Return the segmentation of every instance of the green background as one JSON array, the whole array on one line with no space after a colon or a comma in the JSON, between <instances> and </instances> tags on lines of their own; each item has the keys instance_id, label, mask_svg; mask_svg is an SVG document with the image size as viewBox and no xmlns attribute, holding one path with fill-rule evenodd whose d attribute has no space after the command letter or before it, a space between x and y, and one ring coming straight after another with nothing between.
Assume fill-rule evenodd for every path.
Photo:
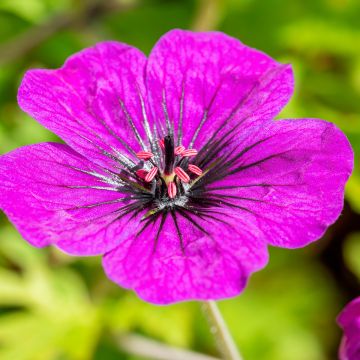
<instances>
[{"instance_id":1,"label":"green background","mask_svg":"<svg viewBox=\"0 0 360 360\"><path fill-rule=\"evenodd\" d=\"M58 68L70 54L104 39L123 41L138 47L147 53L162 34L172 28L186 28L198 30L218 29L238 38L246 44L266 52L279 61L292 63L295 71L296 87L295 96L280 116L285 117L318 117L334 122L347 134L355 150L355 171L347 187L345 208L342 216L320 241L304 249L296 250L270 249L271 259L268 267L253 276L245 292L235 299L220 302L220 307L238 345L246 360L335 360L341 333L334 320L346 302L360 293L360 194L360 2L356 0L290 0L167 1L125 0L102 1L50 0L0 0L0 152L4 153L22 145L57 139L19 109L16 102L17 89L25 69L37 67ZM164 307L159 307L144 303L133 294L114 285L103 274L99 258L77 258L68 256L53 248L36 249L27 244L7 221L1 214L0 233L0 360L93 359L144 359L133 354L130 339L144 341L144 337L166 344L214 356L218 354L199 303L185 303ZM141 347L147 349L145 342Z\"/></svg>"}]
</instances>

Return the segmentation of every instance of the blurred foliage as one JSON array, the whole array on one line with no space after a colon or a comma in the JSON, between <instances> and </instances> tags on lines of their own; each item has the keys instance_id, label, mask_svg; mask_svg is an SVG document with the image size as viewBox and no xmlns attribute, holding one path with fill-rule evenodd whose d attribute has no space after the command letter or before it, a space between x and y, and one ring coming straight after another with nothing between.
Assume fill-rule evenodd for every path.
<instances>
[{"instance_id":1,"label":"blurred foliage","mask_svg":"<svg viewBox=\"0 0 360 360\"><path fill-rule=\"evenodd\" d=\"M349 235L346 239L346 240L343 251L344 252L344 256L348 265L349 269L353 272L354 275L356 275L360 282L360 255L359 257L360 251L360 232L356 232Z\"/></svg>"},{"instance_id":2,"label":"blurred foliage","mask_svg":"<svg viewBox=\"0 0 360 360\"><path fill-rule=\"evenodd\" d=\"M297 88L294 96L280 117L318 117L334 122L347 134L355 150L355 171L348 185L346 196L354 212L360 212L360 2L356 0L211 0L163 0L116 0L99 2L102 7L99 11L83 11L97 1L65 0L0 0L0 128L0 153L30 143L57 140L54 136L19 110L16 101L17 88L25 70L34 67L58 67L71 54L100 40L113 39L130 43L148 53L158 38L171 28L218 29L238 38L248 45L261 49L280 61L293 63ZM140 359L122 352L114 338L123 333L139 333L166 343L214 355L218 353L198 303L185 303L167 307L157 307L143 302L134 295L115 286L103 274L99 258L72 258L54 249L33 249L22 239L3 216L0 225L0 359L10 360L95 359ZM334 320L348 295L321 260L322 248L334 242L331 231L326 239L303 250L291 251L272 249L270 266L254 276L243 295L235 299L221 302L220 306L235 338L247 360L323 360L335 358L340 334ZM360 232L340 237L345 239L343 253L348 269L360 279ZM60 17L72 20L62 25L56 20ZM35 36L22 38L29 32ZM41 34L41 42L35 34Z\"/></svg>"}]
</instances>

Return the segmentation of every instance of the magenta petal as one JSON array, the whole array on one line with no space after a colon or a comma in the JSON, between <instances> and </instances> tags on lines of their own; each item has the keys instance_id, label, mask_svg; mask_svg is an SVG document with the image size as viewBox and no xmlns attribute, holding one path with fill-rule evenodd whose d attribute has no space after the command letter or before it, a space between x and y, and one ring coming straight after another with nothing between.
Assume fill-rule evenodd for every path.
<instances>
[{"instance_id":1,"label":"magenta petal","mask_svg":"<svg viewBox=\"0 0 360 360\"><path fill-rule=\"evenodd\" d=\"M339 324L342 328L344 332L344 337L343 337L339 351L340 360L360 360L360 296L347 305L344 309L339 316L337 320Z\"/></svg>"},{"instance_id":2,"label":"magenta petal","mask_svg":"<svg viewBox=\"0 0 360 360\"><path fill-rule=\"evenodd\" d=\"M107 174L102 172L100 167L89 162L66 145L51 143L45 143L23 147L0 157L0 206L18 229L25 239L35 246L41 247L50 244L54 244L65 251L72 254L87 255L101 254L118 245L120 239L126 236L127 230L131 231L131 224L126 225L126 232L123 227L129 219L124 217L112 222L120 214L116 211L121 207L124 195L117 192L111 184L103 181Z\"/></svg>"},{"instance_id":3,"label":"magenta petal","mask_svg":"<svg viewBox=\"0 0 360 360\"><path fill-rule=\"evenodd\" d=\"M278 63L265 54L244 45L238 40L217 32L200 33L178 30L173 30L163 36L158 42L150 54L147 69L147 85L155 119L159 119L161 127L165 127L167 118L174 122L175 135L181 128L183 132L181 143L189 147L196 136L195 146L199 146L217 130L224 131L241 125L243 128L257 122L272 119L290 99L293 91L293 77L291 67Z\"/></svg>"},{"instance_id":4,"label":"magenta petal","mask_svg":"<svg viewBox=\"0 0 360 360\"><path fill-rule=\"evenodd\" d=\"M233 146L233 154L229 157L230 169L226 169L229 175L218 181L209 185L212 194L216 194L234 206L234 210L240 214L248 212L252 214L254 223L262 230L270 244L283 247L295 248L300 247L320 238L326 230L340 215L343 205L345 183L352 172L353 164L353 153L350 145L344 134L332 124L321 120L309 119L289 120L271 121L243 135ZM226 166L225 160L223 165L220 164L219 169Z\"/></svg>"},{"instance_id":5,"label":"magenta petal","mask_svg":"<svg viewBox=\"0 0 360 360\"><path fill-rule=\"evenodd\" d=\"M360 297L358 297L350 302L343 310L337 319L338 323L344 328L349 326L350 325L358 318L360 319Z\"/></svg>"},{"instance_id":6,"label":"magenta petal","mask_svg":"<svg viewBox=\"0 0 360 360\"><path fill-rule=\"evenodd\" d=\"M78 152L101 164L114 162L103 155L105 151L114 155L118 153L127 154L141 149L141 140L144 136L142 103L145 91L144 87L143 76L146 58L140 51L124 44L113 42L104 42L75 54L67 60L61 69L53 70L31 70L26 73L18 93L18 100L21 108L47 128L57 134Z\"/></svg>"},{"instance_id":7,"label":"magenta petal","mask_svg":"<svg viewBox=\"0 0 360 360\"><path fill-rule=\"evenodd\" d=\"M103 263L106 272L110 279L124 287L134 289L141 298L152 303L163 304L192 299L199 300L220 299L236 296L242 291L251 273L265 266L267 259L266 245L257 229L246 221L246 217L236 220L232 218L229 211L225 216L221 214L217 215L217 222L210 218L206 219L180 212L175 215L178 231L172 216L168 214L162 226L159 218L138 236L131 237L123 241L119 246L104 256ZM161 226L158 238L156 234Z\"/></svg>"}]
</instances>

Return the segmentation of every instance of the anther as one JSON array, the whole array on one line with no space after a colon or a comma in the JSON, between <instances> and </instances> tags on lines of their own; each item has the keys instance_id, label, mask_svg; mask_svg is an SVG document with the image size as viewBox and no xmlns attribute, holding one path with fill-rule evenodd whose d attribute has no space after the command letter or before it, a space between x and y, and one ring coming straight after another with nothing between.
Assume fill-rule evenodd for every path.
<instances>
[{"instance_id":1,"label":"anther","mask_svg":"<svg viewBox=\"0 0 360 360\"><path fill-rule=\"evenodd\" d=\"M165 148L165 144L164 139L160 139L159 141L159 145L162 150L166 149Z\"/></svg>"},{"instance_id":2,"label":"anther","mask_svg":"<svg viewBox=\"0 0 360 360\"><path fill-rule=\"evenodd\" d=\"M171 199L175 197L177 192L177 188L175 183L173 182L169 182L167 190L168 190L168 195L170 199L171 197Z\"/></svg>"},{"instance_id":3,"label":"anther","mask_svg":"<svg viewBox=\"0 0 360 360\"><path fill-rule=\"evenodd\" d=\"M190 178L188 174L180 167L176 167L174 170L175 174L177 175L180 180L186 183L188 183L190 180Z\"/></svg>"},{"instance_id":4,"label":"anther","mask_svg":"<svg viewBox=\"0 0 360 360\"><path fill-rule=\"evenodd\" d=\"M146 151L141 151L136 153L137 158L141 159L142 160L148 160L152 158L154 156L152 152Z\"/></svg>"},{"instance_id":5,"label":"anther","mask_svg":"<svg viewBox=\"0 0 360 360\"><path fill-rule=\"evenodd\" d=\"M148 173L145 178L146 183L147 182L151 182L153 180L156 175L158 171L158 168L157 167L153 167Z\"/></svg>"},{"instance_id":6,"label":"anther","mask_svg":"<svg viewBox=\"0 0 360 360\"><path fill-rule=\"evenodd\" d=\"M188 166L188 170L194 174L199 176L202 175L203 171L198 167L196 165L190 164Z\"/></svg>"},{"instance_id":7,"label":"anther","mask_svg":"<svg viewBox=\"0 0 360 360\"><path fill-rule=\"evenodd\" d=\"M198 153L196 149L187 149L183 151L181 155L184 157L189 157L196 156Z\"/></svg>"},{"instance_id":8,"label":"anther","mask_svg":"<svg viewBox=\"0 0 360 360\"><path fill-rule=\"evenodd\" d=\"M185 148L184 146L180 145L181 146L177 146L174 151L175 155L180 155L184 152Z\"/></svg>"},{"instance_id":9,"label":"anther","mask_svg":"<svg viewBox=\"0 0 360 360\"><path fill-rule=\"evenodd\" d=\"M145 179L148 174L148 171L147 171L143 169L140 169L135 172L138 177L142 179Z\"/></svg>"}]
</instances>

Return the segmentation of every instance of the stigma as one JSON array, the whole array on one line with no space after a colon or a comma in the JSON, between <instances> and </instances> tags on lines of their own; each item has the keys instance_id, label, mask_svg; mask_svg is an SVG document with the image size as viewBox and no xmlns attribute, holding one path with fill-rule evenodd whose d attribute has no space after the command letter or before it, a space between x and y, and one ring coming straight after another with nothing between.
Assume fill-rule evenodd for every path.
<instances>
[{"instance_id":1,"label":"stigma","mask_svg":"<svg viewBox=\"0 0 360 360\"><path fill-rule=\"evenodd\" d=\"M158 147L161 157L156 157L157 163L153 152L145 150L137 152L136 156L140 161L135 172L136 177L141 181L150 184L155 184L157 189L157 193L170 199L173 199L183 194L187 184L192 184L190 183L203 174L202 169L195 165L190 163L193 157L197 156L198 152L194 147L188 149L182 145L174 146L174 140L172 136L168 135L158 141Z\"/></svg>"}]
</instances>

